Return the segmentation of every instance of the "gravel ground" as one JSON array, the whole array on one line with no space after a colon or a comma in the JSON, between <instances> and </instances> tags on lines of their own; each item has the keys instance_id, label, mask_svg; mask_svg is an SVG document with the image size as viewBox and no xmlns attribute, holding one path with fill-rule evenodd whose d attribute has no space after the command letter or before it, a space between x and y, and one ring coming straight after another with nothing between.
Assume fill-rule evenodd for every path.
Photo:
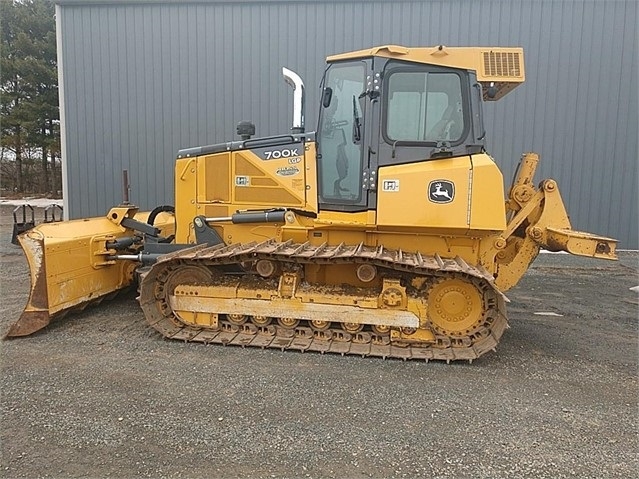
<instances>
[{"instance_id":1,"label":"gravel ground","mask_svg":"<svg viewBox=\"0 0 639 479\"><path fill-rule=\"evenodd\" d=\"M638 470L638 310L638 294L628 289L639 284L639 256L635 253L623 253L621 262L605 262L551 254L542 254L517 288L508 292L511 329L505 334L497 350L470 364L429 363L191 344L165 340L146 326L133 294L122 294L115 300L51 324L47 330L27 338L2 342L1 477L330 477L341 478L388 477L551 478L576 477L635 477ZM4 334L26 303L29 285L28 270L20 249L9 244L11 229L10 208L2 206L0 237L1 298L5 313L0 320L0 334Z\"/></svg>"}]
</instances>

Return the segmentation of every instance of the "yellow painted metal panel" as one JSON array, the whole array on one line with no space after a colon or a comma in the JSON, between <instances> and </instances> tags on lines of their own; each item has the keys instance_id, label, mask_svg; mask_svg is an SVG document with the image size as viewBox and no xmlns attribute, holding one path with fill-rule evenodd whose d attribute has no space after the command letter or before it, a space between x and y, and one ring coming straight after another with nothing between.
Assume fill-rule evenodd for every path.
<instances>
[{"instance_id":1,"label":"yellow painted metal panel","mask_svg":"<svg viewBox=\"0 0 639 479\"><path fill-rule=\"evenodd\" d=\"M374 212L370 211L360 212L353 212L321 211L316 221L316 227L329 226L334 226L342 228L360 228L375 225L375 217Z\"/></svg>"},{"instance_id":2,"label":"yellow painted metal panel","mask_svg":"<svg viewBox=\"0 0 639 479\"><path fill-rule=\"evenodd\" d=\"M503 177L500 171L491 158L485 154L471 156L473 172L472 177L472 196L470 204L471 211L470 216L470 229L475 230L482 230L503 231L506 227L505 199L504 194Z\"/></svg>"},{"instance_id":3,"label":"yellow painted metal panel","mask_svg":"<svg viewBox=\"0 0 639 479\"><path fill-rule=\"evenodd\" d=\"M306 210L316 212L318 211L317 175L316 143L312 141L307 141L304 148L305 152L304 154L305 174Z\"/></svg>"},{"instance_id":4,"label":"yellow painted metal panel","mask_svg":"<svg viewBox=\"0 0 639 479\"><path fill-rule=\"evenodd\" d=\"M197 162L196 158L181 158L176 161L175 170L175 189L176 227L176 243L191 243L195 242L194 234L191 223L194 217L202 213L198 213L196 198L200 196L204 197L204 194L197 191L205 185L203 177L198 183L196 166ZM194 198L194 192L196 192L196 196Z\"/></svg>"},{"instance_id":5,"label":"yellow painted metal panel","mask_svg":"<svg viewBox=\"0 0 639 479\"><path fill-rule=\"evenodd\" d=\"M234 178L232 199L234 203L244 205L287 206L304 208L306 193L306 184L303 158L297 155L264 161L248 149L233 153L232 170Z\"/></svg>"},{"instance_id":6,"label":"yellow painted metal panel","mask_svg":"<svg viewBox=\"0 0 639 479\"><path fill-rule=\"evenodd\" d=\"M378 226L411 226L417 228L468 230L469 221L470 157L460 157L449 159L442 159L412 164L383 167L379 169L377 218ZM449 182L454 186L454 192L448 192L451 201L436 202L429 199L429 187L438 192L437 185ZM444 193L441 197L446 200Z\"/></svg>"},{"instance_id":7,"label":"yellow painted metal panel","mask_svg":"<svg viewBox=\"0 0 639 479\"><path fill-rule=\"evenodd\" d=\"M198 178L197 199L197 203L214 202L228 202L230 198L230 187L231 183L230 170L230 164L231 156L228 152L219 154L203 156L197 158L197 174Z\"/></svg>"}]
</instances>

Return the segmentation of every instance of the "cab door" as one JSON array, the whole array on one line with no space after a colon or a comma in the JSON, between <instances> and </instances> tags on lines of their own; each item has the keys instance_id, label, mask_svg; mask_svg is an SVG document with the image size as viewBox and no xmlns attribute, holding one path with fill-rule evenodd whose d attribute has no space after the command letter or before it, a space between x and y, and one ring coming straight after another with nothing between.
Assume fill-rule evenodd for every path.
<instances>
[{"instance_id":1,"label":"cab door","mask_svg":"<svg viewBox=\"0 0 639 479\"><path fill-rule=\"evenodd\" d=\"M320 117L317 134L318 198L320 210L354 212L367 210L370 204L369 155L370 135L369 120L370 112L365 98L367 77L370 77L371 59L337 62L330 64L325 73L320 108Z\"/></svg>"},{"instance_id":2,"label":"cab door","mask_svg":"<svg viewBox=\"0 0 639 479\"><path fill-rule=\"evenodd\" d=\"M382 80L382 94L379 99L379 134L377 138L376 157L378 186L377 199L377 224L382 227L421 227L459 233L469 228L468 211L472 162L466 139L472 127L469 113L468 81L467 72L433 65L389 60L383 65L380 72Z\"/></svg>"}]
</instances>

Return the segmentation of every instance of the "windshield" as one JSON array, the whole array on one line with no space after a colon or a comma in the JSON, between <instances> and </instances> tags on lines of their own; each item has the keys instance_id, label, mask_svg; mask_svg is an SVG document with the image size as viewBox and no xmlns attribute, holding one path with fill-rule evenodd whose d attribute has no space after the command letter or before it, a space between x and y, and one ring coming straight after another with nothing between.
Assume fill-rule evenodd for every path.
<instances>
[{"instance_id":1,"label":"windshield","mask_svg":"<svg viewBox=\"0 0 639 479\"><path fill-rule=\"evenodd\" d=\"M365 72L364 62L343 64L334 64L328 69L325 79L322 109L317 138L320 155L318 162L319 176L320 202L329 203L357 203L361 200L362 145L363 126L359 98L364 90Z\"/></svg>"},{"instance_id":2,"label":"windshield","mask_svg":"<svg viewBox=\"0 0 639 479\"><path fill-rule=\"evenodd\" d=\"M446 141L452 143L461 140L464 128L464 122L462 104L461 79L456 73L427 72L426 71L398 71L391 73L388 82L388 97L386 130L388 139L392 141L427 142L435 142Z\"/></svg>"}]
</instances>

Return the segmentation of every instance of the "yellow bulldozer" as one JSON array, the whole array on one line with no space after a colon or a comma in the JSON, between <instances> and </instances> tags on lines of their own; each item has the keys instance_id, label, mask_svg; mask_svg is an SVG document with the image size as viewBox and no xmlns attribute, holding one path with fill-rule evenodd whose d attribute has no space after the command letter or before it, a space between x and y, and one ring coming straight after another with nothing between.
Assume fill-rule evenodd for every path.
<instances>
[{"instance_id":1,"label":"yellow bulldozer","mask_svg":"<svg viewBox=\"0 0 639 479\"><path fill-rule=\"evenodd\" d=\"M101 301L138 282L139 302L149 324L167 338L200 342L409 359L470 361L495 348L507 326L504 292L516 284L542 248L598 258L615 259L616 240L572 230L555 180L543 180L537 187L532 181L539 157L533 153L523 154L510 189L505 193L501 172L485 148L482 102L499 100L525 80L522 48L436 47L413 48L391 45L329 56L321 87L317 132L305 132L303 80L285 67L283 76L294 92L292 132L278 136L254 138L255 126L245 121L238 125L240 140L179 150L175 166L175 206L162 206L144 214L128 203L113 207L104 217L42 224L18 237L31 269L31 293L24 312L6 336L26 336L46 326L51 319Z\"/></svg>"}]
</instances>

